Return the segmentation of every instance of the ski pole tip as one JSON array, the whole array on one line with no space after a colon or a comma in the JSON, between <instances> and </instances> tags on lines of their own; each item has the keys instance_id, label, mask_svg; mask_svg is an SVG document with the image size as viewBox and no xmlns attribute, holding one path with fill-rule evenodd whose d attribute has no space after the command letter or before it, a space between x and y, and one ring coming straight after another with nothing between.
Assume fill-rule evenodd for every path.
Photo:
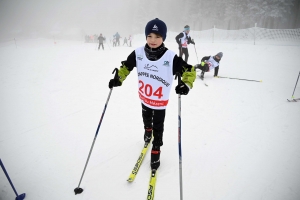
<instances>
[{"instance_id":1,"label":"ski pole tip","mask_svg":"<svg viewBox=\"0 0 300 200\"><path fill-rule=\"evenodd\" d=\"M74 189L75 195L80 194L83 192L83 189L78 187Z\"/></svg>"},{"instance_id":2,"label":"ski pole tip","mask_svg":"<svg viewBox=\"0 0 300 200\"><path fill-rule=\"evenodd\" d=\"M20 195L15 198L15 200L24 200L26 196L26 194L24 193Z\"/></svg>"}]
</instances>

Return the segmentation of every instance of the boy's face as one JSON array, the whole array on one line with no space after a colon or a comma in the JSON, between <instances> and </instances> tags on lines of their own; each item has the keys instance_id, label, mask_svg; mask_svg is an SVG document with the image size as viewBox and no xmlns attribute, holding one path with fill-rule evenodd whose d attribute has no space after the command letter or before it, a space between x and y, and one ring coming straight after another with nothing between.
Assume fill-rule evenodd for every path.
<instances>
[{"instance_id":1,"label":"boy's face","mask_svg":"<svg viewBox=\"0 0 300 200\"><path fill-rule=\"evenodd\" d=\"M154 33L150 33L147 37L147 43L150 48L156 48L160 46L163 42L163 38L159 35Z\"/></svg>"}]
</instances>

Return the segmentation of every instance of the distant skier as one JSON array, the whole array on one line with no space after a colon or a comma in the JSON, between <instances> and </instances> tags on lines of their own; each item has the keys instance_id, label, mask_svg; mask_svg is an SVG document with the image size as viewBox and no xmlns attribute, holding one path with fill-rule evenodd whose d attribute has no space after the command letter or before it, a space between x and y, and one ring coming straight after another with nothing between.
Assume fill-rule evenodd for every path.
<instances>
[{"instance_id":1,"label":"distant skier","mask_svg":"<svg viewBox=\"0 0 300 200\"><path fill-rule=\"evenodd\" d=\"M120 39L121 37L117 31L115 35L114 35L116 39L116 45L117 43L119 47L120 45Z\"/></svg>"},{"instance_id":2,"label":"distant skier","mask_svg":"<svg viewBox=\"0 0 300 200\"><path fill-rule=\"evenodd\" d=\"M185 62L188 62L189 53L188 52L188 44L190 44L190 43L195 45L195 43L193 39L192 40L189 34L190 30L190 26L188 25L187 24L184 28L184 31L178 34L175 38L175 39L179 46L179 57L182 57L184 53L185 57Z\"/></svg>"},{"instance_id":3,"label":"distant skier","mask_svg":"<svg viewBox=\"0 0 300 200\"><path fill-rule=\"evenodd\" d=\"M129 43L129 47L133 46L132 45L132 36L130 34L128 38Z\"/></svg>"},{"instance_id":4,"label":"distant skier","mask_svg":"<svg viewBox=\"0 0 300 200\"><path fill-rule=\"evenodd\" d=\"M125 36L123 45L123 47L125 43L128 47L127 38Z\"/></svg>"},{"instance_id":5,"label":"distant skier","mask_svg":"<svg viewBox=\"0 0 300 200\"><path fill-rule=\"evenodd\" d=\"M223 54L221 51L214 56L206 56L201 59L201 64L199 64L195 65L195 69L198 69L202 70L200 77L202 79L204 79L204 73L207 72L212 71L210 70L214 69L214 77L217 77L218 75L220 59L221 60L223 56Z\"/></svg>"},{"instance_id":6,"label":"distant skier","mask_svg":"<svg viewBox=\"0 0 300 200\"><path fill-rule=\"evenodd\" d=\"M117 46L116 45L116 36L114 34L113 39L113 47Z\"/></svg>"},{"instance_id":7,"label":"distant skier","mask_svg":"<svg viewBox=\"0 0 300 200\"><path fill-rule=\"evenodd\" d=\"M104 47L103 43L105 39L106 38L101 35L103 34L100 34L100 36L98 38L99 43L98 50L100 50L100 46L102 46L103 51L104 49Z\"/></svg>"}]
</instances>

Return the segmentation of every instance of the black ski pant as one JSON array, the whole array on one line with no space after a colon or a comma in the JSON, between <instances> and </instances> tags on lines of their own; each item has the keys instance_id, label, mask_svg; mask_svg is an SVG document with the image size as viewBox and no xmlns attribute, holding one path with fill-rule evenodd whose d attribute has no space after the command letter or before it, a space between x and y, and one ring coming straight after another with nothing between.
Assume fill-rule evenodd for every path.
<instances>
[{"instance_id":1,"label":"black ski pant","mask_svg":"<svg viewBox=\"0 0 300 200\"><path fill-rule=\"evenodd\" d=\"M162 146L163 144L163 135L164 127L165 113L166 113L165 109L159 110L153 109L148 107L143 104L142 105L142 114L144 126L145 130L147 128L152 128L153 130L153 134L154 138L153 143L154 146Z\"/></svg>"},{"instance_id":2,"label":"black ski pant","mask_svg":"<svg viewBox=\"0 0 300 200\"><path fill-rule=\"evenodd\" d=\"M103 43L99 43L98 49L99 51L100 47L101 45L103 50L104 50L104 46Z\"/></svg>"},{"instance_id":3,"label":"black ski pant","mask_svg":"<svg viewBox=\"0 0 300 200\"><path fill-rule=\"evenodd\" d=\"M179 47L179 57L182 57L184 53L185 57L185 59L184 59L187 64L188 60L189 54L188 52L188 48L185 48Z\"/></svg>"}]
</instances>

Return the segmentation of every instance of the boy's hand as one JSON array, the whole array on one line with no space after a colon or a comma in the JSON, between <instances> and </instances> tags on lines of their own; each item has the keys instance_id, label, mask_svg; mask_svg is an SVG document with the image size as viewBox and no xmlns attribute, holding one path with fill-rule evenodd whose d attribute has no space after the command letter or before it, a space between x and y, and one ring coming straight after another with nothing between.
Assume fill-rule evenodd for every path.
<instances>
[{"instance_id":1,"label":"boy's hand","mask_svg":"<svg viewBox=\"0 0 300 200\"><path fill-rule=\"evenodd\" d=\"M111 79L109 82L109 86L110 90L111 88L121 86L121 82L117 79Z\"/></svg>"},{"instance_id":2,"label":"boy's hand","mask_svg":"<svg viewBox=\"0 0 300 200\"><path fill-rule=\"evenodd\" d=\"M183 82L180 83L180 84L175 87L175 90L177 94L183 95L187 95L189 92L190 88Z\"/></svg>"}]
</instances>

